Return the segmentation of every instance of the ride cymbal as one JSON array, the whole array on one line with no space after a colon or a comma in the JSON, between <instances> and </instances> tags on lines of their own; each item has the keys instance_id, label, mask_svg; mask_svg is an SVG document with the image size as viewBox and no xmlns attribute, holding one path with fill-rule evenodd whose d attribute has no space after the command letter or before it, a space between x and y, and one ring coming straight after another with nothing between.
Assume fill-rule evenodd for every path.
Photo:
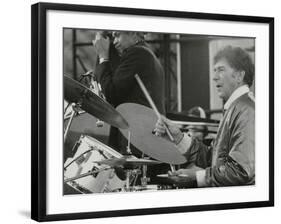
<instances>
[{"instance_id":1,"label":"ride cymbal","mask_svg":"<svg viewBox=\"0 0 281 224\"><path fill-rule=\"evenodd\" d=\"M129 129L127 130L120 130L123 135L128 139L128 132L129 130L131 134L130 142L136 147L150 157L163 162L171 164L182 164L186 162L185 157L180 153L175 144L168 140L164 138L156 136L152 133L155 127L157 121L157 117L152 109L142 105L131 103L126 103L118 106L117 111L126 119L129 124Z\"/></svg>"},{"instance_id":2,"label":"ride cymbal","mask_svg":"<svg viewBox=\"0 0 281 224\"><path fill-rule=\"evenodd\" d=\"M109 124L115 127L122 129L128 129L129 125L119 112L114 109L111 105L104 100L98 96L91 90L82 84L69 77L64 74L64 96L67 101L73 103L79 104L82 109L99 119L104 121Z\"/></svg>"}]
</instances>

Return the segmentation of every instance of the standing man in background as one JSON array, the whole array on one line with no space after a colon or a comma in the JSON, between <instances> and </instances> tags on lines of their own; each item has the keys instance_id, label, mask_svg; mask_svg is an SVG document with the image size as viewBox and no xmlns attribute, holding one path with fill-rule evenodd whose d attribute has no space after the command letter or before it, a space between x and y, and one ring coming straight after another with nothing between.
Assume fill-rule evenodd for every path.
<instances>
[{"instance_id":1,"label":"standing man in background","mask_svg":"<svg viewBox=\"0 0 281 224\"><path fill-rule=\"evenodd\" d=\"M121 56L119 64L114 71L110 65L109 50L110 40L98 34L93 42L96 51L99 57L99 64L96 69L96 76L101 85L107 101L115 107L123 103L135 103L149 106L148 102L135 79L135 74L139 75L161 114L165 114L164 105L164 71L159 61L155 55L145 42L143 32L133 32L119 31L117 32L113 32L113 44ZM109 139L109 145L122 153L126 153L126 141L117 128L111 127ZM140 157L141 153L136 149L132 149L133 154Z\"/></svg>"}]
</instances>

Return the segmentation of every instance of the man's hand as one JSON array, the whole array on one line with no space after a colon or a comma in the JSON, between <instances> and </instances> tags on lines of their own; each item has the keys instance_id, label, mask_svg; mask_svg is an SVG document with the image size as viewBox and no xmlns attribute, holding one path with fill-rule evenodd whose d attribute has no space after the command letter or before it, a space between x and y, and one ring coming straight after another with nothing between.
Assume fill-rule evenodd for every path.
<instances>
[{"instance_id":1,"label":"man's hand","mask_svg":"<svg viewBox=\"0 0 281 224\"><path fill-rule=\"evenodd\" d=\"M202 170L203 170L203 169L197 166L193 165L186 169L180 169L174 172L169 171L168 174L170 177L175 178L176 178L182 182L186 179L196 181L196 172Z\"/></svg>"},{"instance_id":2,"label":"man's hand","mask_svg":"<svg viewBox=\"0 0 281 224\"><path fill-rule=\"evenodd\" d=\"M108 59L109 59L109 51L110 41L109 37L104 38L99 32L96 35L95 39L92 41L96 51L99 57L99 58Z\"/></svg>"},{"instance_id":3,"label":"man's hand","mask_svg":"<svg viewBox=\"0 0 281 224\"><path fill-rule=\"evenodd\" d=\"M174 143L177 144L181 141L183 137L183 133L182 133L177 125L173 124L170 120L163 116L162 115L161 119L158 119L157 123L156 123L154 131L156 136L162 136L168 139L169 139L168 137L166 128L168 128L171 134L174 138Z\"/></svg>"}]
</instances>

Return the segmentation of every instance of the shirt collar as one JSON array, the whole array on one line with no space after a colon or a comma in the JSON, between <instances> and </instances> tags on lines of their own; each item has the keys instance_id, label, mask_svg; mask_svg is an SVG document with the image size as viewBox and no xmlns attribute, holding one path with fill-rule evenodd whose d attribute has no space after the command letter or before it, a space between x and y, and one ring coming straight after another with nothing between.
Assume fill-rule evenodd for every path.
<instances>
[{"instance_id":1,"label":"shirt collar","mask_svg":"<svg viewBox=\"0 0 281 224\"><path fill-rule=\"evenodd\" d=\"M227 110L234 101L241 96L245 94L250 92L248 85L245 85L238 87L231 95L227 101L224 105L224 109Z\"/></svg>"},{"instance_id":2,"label":"shirt collar","mask_svg":"<svg viewBox=\"0 0 281 224\"><path fill-rule=\"evenodd\" d=\"M136 42L136 43L129 47L125 49L124 48L124 53L126 53L129 49L133 48L132 47L145 45L145 41L144 40L140 40Z\"/></svg>"}]
</instances>

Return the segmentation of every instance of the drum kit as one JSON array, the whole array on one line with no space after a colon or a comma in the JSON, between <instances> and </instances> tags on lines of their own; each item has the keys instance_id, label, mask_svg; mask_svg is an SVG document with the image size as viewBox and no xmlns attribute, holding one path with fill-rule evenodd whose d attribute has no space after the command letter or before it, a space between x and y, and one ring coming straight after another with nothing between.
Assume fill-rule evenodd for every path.
<instances>
[{"instance_id":1,"label":"drum kit","mask_svg":"<svg viewBox=\"0 0 281 224\"><path fill-rule=\"evenodd\" d=\"M73 79L64 74L64 97L69 103L68 107L71 106L71 112L68 117L64 132L64 141L66 140L73 118L82 111L84 111L106 123L119 129L122 134L128 140L127 152L125 156L121 154L105 144L90 136L81 134L79 139L72 148L76 150L73 157L67 159L64 164L64 185L73 189L75 193L80 193L84 194L91 193L118 192L131 192L170 189L181 187L177 183L188 182L188 176L177 177L182 181L177 181L165 174L158 174L159 184L155 185L149 185L149 177L147 177L147 166L152 166L162 163L170 164L172 171L175 165L186 163L185 157L180 154L174 143L164 138L156 136L153 132L158 117L154 110L142 105L131 103L126 103L119 105L116 109L109 104L102 95L100 86L93 78L91 74L91 80L89 87ZM141 151L148 157L138 158L131 154L130 143Z\"/></svg>"}]
</instances>

